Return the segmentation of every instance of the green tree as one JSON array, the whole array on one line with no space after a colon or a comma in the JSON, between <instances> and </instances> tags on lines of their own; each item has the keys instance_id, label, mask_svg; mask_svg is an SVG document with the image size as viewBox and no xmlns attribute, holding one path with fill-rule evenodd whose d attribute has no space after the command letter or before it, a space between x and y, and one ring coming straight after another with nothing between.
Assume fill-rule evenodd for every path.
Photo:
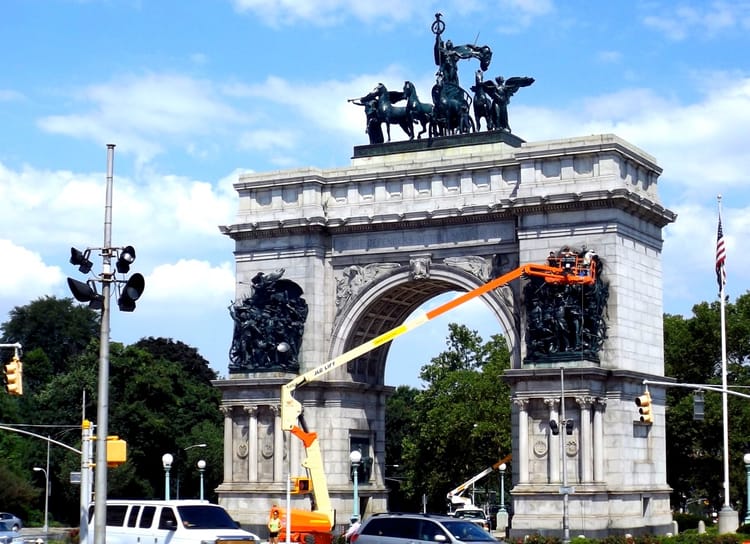
<instances>
[{"instance_id":1,"label":"green tree","mask_svg":"<svg viewBox=\"0 0 750 544\"><path fill-rule=\"evenodd\" d=\"M705 391L705 417L703 421L693 421L693 389L674 387L667 390L667 479L674 490L672 500L674 507L682 507L687 500L706 497L714 509L720 509L724 503L723 470L723 410L721 393ZM664 316L665 373L680 383L709 384L720 387L722 382L721 306L718 301L712 303L702 302L693 307L691 317L668 315ZM730 388L750 386L750 370L747 365L750 355L750 294L744 294L733 303L725 304L726 332L727 380ZM747 503L743 454L750 451L750 435L745 431L750 423L750 401L728 394L728 408L730 467L730 498L733 506L744 512ZM748 394L750 389L737 389Z\"/></svg>"},{"instance_id":2,"label":"green tree","mask_svg":"<svg viewBox=\"0 0 750 544\"><path fill-rule=\"evenodd\" d=\"M403 475L405 469L403 447L405 439L415 433L418 428L418 415L414 408L419 391L415 388L407 386L399 386L387 402L385 416L386 438L386 464L385 471L386 485L389 489L389 510L394 511L419 511L420 497L407 496L402 489Z\"/></svg>"},{"instance_id":3,"label":"green tree","mask_svg":"<svg viewBox=\"0 0 750 544\"><path fill-rule=\"evenodd\" d=\"M108 496L162 497L164 493L164 475L161 458L167 451L176 457L172 473L178 477L183 497L198 497L199 477L195 463L200 457L206 461L205 483L206 497L216 499L213 491L223 479L223 420L219 410L220 394L210 383L217 376L197 350L179 341L149 337L131 346L111 342L109 353L109 433L128 441L128 462L108 472ZM26 425L27 429L80 449L82 416L96 423L99 361L99 315L89 309L73 305L72 300L47 297L13 309L9 321L1 325L5 341L22 343L24 350L24 397L0 396L0 422ZM45 466L47 448L44 440L5 432L0 434L0 451L4 451L4 473L0 475L0 503L31 520L42 521L38 511L43 506L43 482L32 470L34 466ZM79 489L68 482L70 472L81 470L80 454L53 445L50 451L50 478L54 492L50 499L51 519L74 524L78 521ZM183 451L188 445L207 443L206 448Z\"/></svg>"},{"instance_id":4,"label":"green tree","mask_svg":"<svg viewBox=\"0 0 750 544\"><path fill-rule=\"evenodd\" d=\"M486 344L477 333L461 325L451 324L446 350L424 367L420 375L427 387L416 394L414 405L414 421L420 422L411 433L402 439L403 474L405 478L402 489L406 496L414 500L426 494L428 507L431 511L445 511L447 492L480 471L495 463L499 458L510 452L510 410L509 387L502 379L503 372L509 367L510 355L504 337L496 335Z\"/></svg>"},{"instance_id":5,"label":"green tree","mask_svg":"<svg viewBox=\"0 0 750 544\"><path fill-rule=\"evenodd\" d=\"M3 343L20 342L27 354L34 349L45 355L46 364L42 367L34 365L24 368L25 376L34 381L66 371L68 362L73 357L81 353L93 339L98 338L100 331L100 315L89 308L75 304L72 298L58 298L46 296L35 300L24 306L17 306L10 311L9 320L1 325Z\"/></svg>"}]
</instances>

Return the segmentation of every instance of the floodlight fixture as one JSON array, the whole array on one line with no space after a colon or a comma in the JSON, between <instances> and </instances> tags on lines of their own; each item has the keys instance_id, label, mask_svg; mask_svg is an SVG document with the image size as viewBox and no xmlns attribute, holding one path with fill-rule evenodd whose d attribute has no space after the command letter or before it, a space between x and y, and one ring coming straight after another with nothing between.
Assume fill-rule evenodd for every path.
<instances>
[{"instance_id":1,"label":"floodlight fixture","mask_svg":"<svg viewBox=\"0 0 750 544\"><path fill-rule=\"evenodd\" d=\"M88 274L91 270L94 264L89 260L90 251L91 250L87 249L83 252L71 246L71 252L70 263L79 267L79 271L84 274Z\"/></svg>"},{"instance_id":2,"label":"floodlight fixture","mask_svg":"<svg viewBox=\"0 0 750 544\"><path fill-rule=\"evenodd\" d=\"M136 306L136 302L142 294L145 288L145 279L139 272L130 277L122 289L121 294L118 300L118 306L121 311L128 312L134 311Z\"/></svg>"},{"instance_id":3,"label":"floodlight fixture","mask_svg":"<svg viewBox=\"0 0 750 544\"><path fill-rule=\"evenodd\" d=\"M130 266L134 261L136 257L136 253L133 246L127 246L121 249L117 262L116 260L116 268L119 273L124 274L128 273L130 269Z\"/></svg>"},{"instance_id":4,"label":"floodlight fixture","mask_svg":"<svg viewBox=\"0 0 750 544\"><path fill-rule=\"evenodd\" d=\"M81 302L88 302L90 308L94 310L101 310L103 307L103 296L97 293L95 286L92 280L86 282L82 282L71 278L67 278L68 285L75 299Z\"/></svg>"}]
</instances>

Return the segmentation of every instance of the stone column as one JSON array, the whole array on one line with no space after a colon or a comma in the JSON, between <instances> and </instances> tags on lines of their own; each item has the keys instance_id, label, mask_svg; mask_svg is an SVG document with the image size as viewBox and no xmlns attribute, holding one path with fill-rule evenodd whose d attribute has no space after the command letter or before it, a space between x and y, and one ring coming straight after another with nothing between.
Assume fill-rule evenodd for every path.
<instances>
[{"instance_id":1,"label":"stone column","mask_svg":"<svg viewBox=\"0 0 750 544\"><path fill-rule=\"evenodd\" d=\"M551 483L561 481L560 456L560 446L559 441L562 437L553 435L548 425L548 446L547 450L548 460L548 481ZM563 433L564 426L559 420L558 410L559 402L559 398L544 398L544 404L548 407L549 413L549 421L557 421L561 433Z\"/></svg>"},{"instance_id":2,"label":"stone column","mask_svg":"<svg viewBox=\"0 0 750 544\"><path fill-rule=\"evenodd\" d=\"M274 415L274 453L273 458L274 462L273 469L273 478L274 482L284 482L284 441L283 432L281 427L280 406L276 405L271 407L272 412Z\"/></svg>"},{"instance_id":3,"label":"stone column","mask_svg":"<svg viewBox=\"0 0 750 544\"><path fill-rule=\"evenodd\" d=\"M606 407L607 402L606 398L596 398L594 405L593 424L593 480L596 482L604 482L603 429L603 413Z\"/></svg>"},{"instance_id":4,"label":"stone column","mask_svg":"<svg viewBox=\"0 0 750 544\"><path fill-rule=\"evenodd\" d=\"M221 406L220 409L224 417L224 454L223 458L224 472L224 482L229 483L234 481L232 472L233 460L233 451L234 447L232 437L232 427L233 423L232 418L233 408L230 406Z\"/></svg>"},{"instance_id":5,"label":"stone column","mask_svg":"<svg viewBox=\"0 0 750 544\"><path fill-rule=\"evenodd\" d=\"M252 406L245 406L244 409L248 416L248 481L255 482L258 480L258 423L257 417L258 411L258 405Z\"/></svg>"},{"instance_id":6,"label":"stone column","mask_svg":"<svg viewBox=\"0 0 750 544\"><path fill-rule=\"evenodd\" d=\"M579 456L581 467L581 482L592 482L592 477L593 456L592 449L591 409L591 407L594 401L593 397L587 396L581 396L575 398L580 410L579 449Z\"/></svg>"},{"instance_id":7,"label":"stone column","mask_svg":"<svg viewBox=\"0 0 750 544\"><path fill-rule=\"evenodd\" d=\"M530 399L520 398L516 398L512 400L518 408L518 453L519 457L518 464L518 470L519 484L528 483L529 479L529 455L528 416L527 407Z\"/></svg>"}]
</instances>

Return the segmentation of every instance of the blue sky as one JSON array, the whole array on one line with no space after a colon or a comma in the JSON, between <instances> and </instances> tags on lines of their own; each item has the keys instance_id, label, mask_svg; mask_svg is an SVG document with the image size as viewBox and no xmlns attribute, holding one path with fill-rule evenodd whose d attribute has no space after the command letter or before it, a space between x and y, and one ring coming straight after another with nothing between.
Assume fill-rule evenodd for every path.
<instances>
[{"instance_id":1,"label":"blue sky","mask_svg":"<svg viewBox=\"0 0 750 544\"><path fill-rule=\"evenodd\" d=\"M167 336L194 346L225 376L232 324L226 308L234 296L233 244L217 228L233 222L238 200L232 186L239 173L311 166L326 168L348 165L354 145L366 144L363 111L345 100L367 94L379 81L396 90L411 79L426 102L434 77L431 24L439 10L446 24L444 39L490 46L494 53L489 76L534 76L535 84L516 93L509 108L512 131L527 142L612 132L654 155L664 170L659 185L662 202L679 216L664 232L664 311L689 315L694 303L716 300L714 265L718 194L723 194L723 220L727 244L728 294L733 300L750 286L750 260L741 240L750 238L750 208L748 200L750 101L750 5L746 2L491 0L398 1L322 0L5 0L0 21L0 120L0 247L5 265L0 269L0 321L5 321L9 310L41 296L69 296L65 277L84 278L68 263L69 249L102 246L107 142L115 144L112 242L115 246L135 245L138 257L133 269L146 275L146 291L133 314L112 313L112 340L132 343L145 336ZM486 337L501 330L479 303L465 307L396 341L388 361L387 384L416 384L419 367L444 348L448 322L463 322ZM458 67L462 85L468 89L476 66L465 60Z\"/></svg>"}]
</instances>

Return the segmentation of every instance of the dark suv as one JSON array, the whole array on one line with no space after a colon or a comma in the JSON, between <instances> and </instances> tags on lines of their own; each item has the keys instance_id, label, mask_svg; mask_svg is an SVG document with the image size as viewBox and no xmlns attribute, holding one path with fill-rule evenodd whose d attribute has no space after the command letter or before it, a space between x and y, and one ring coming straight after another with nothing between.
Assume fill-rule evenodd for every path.
<instances>
[{"instance_id":1,"label":"dark suv","mask_svg":"<svg viewBox=\"0 0 750 544\"><path fill-rule=\"evenodd\" d=\"M425 514L385 513L373 515L363 522L356 534L351 537L350 544L407 544L416 541L445 543L450 544L464 544L470 542L497 542L493 536L474 523L446 516L440 516Z\"/></svg>"}]
</instances>

